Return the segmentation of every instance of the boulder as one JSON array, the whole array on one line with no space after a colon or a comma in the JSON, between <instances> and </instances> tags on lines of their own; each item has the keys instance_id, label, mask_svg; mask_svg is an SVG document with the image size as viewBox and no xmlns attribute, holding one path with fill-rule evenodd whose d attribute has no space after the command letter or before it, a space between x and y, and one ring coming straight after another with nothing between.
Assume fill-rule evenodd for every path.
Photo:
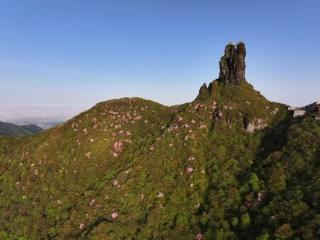
<instances>
[{"instance_id":1,"label":"boulder","mask_svg":"<svg viewBox=\"0 0 320 240\"><path fill-rule=\"evenodd\" d=\"M306 110L302 109L295 109L293 113L293 117L298 117L306 115Z\"/></svg>"}]
</instances>

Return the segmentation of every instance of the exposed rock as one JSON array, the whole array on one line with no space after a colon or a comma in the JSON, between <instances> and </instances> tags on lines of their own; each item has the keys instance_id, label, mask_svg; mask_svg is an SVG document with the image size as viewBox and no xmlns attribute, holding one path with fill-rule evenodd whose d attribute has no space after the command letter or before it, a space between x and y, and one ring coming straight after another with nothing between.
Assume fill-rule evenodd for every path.
<instances>
[{"instance_id":1,"label":"exposed rock","mask_svg":"<svg viewBox=\"0 0 320 240\"><path fill-rule=\"evenodd\" d=\"M244 42L240 42L235 45L230 42L225 48L224 56L222 56L219 63L220 69L219 77L217 80L223 83L236 84L246 81L245 77L245 73L246 63L245 65L246 49ZM214 80L208 86L204 83L199 90L199 94L195 100L202 100L206 99L211 96L214 92Z\"/></svg>"},{"instance_id":2,"label":"exposed rock","mask_svg":"<svg viewBox=\"0 0 320 240\"><path fill-rule=\"evenodd\" d=\"M195 239L198 240L204 240L204 235L200 232L198 233L197 234Z\"/></svg>"},{"instance_id":3,"label":"exposed rock","mask_svg":"<svg viewBox=\"0 0 320 240\"><path fill-rule=\"evenodd\" d=\"M114 186L118 186L119 184L117 180L114 180L113 184Z\"/></svg>"},{"instance_id":4,"label":"exposed rock","mask_svg":"<svg viewBox=\"0 0 320 240\"><path fill-rule=\"evenodd\" d=\"M319 102L315 102L305 107L305 110L309 113L313 115L313 116L316 120L320 120L320 100Z\"/></svg>"},{"instance_id":5,"label":"exposed rock","mask_svg":"<svg viewBox=\"0 0 320 240\"><path fill-rule=\"evenodd\" d=\"M313 116L315 120L320 120L320 102L315 102L311 104L301 108L288 107L288 111L292 112L293 117L301 117L306 115Z\"/></svg>"},{"instance_id":6,"label":"exposed rock","mask_svg":"<svg viewBox=\"0 0 320 240\"><path fill-rule=\"evenodd\" d=\"M163 198L164 197L164 193L163 192L159 192L157 196L157 198Z\"/></svg>"},{"instance_id":7,"label":"exposed rock","mask_svg":"<svg viewBox=\"0 0 320 240\"><path fill-rule=\"evenodd\" d=\"M316 112L320 112L320 100L319 102L315 102L311 104L306 106L305 109L310 112L314 113Z\"/></svg>"},{"instance_id":8,"label":"exposed rock","mask_svg":"<svg viewBox=\"0 0 320 240\"><path fill-rule=\"evenodd\" d=\"M252 121L248 121L245 117L244 122L244 126L247 132L252 133L256 130L260 130L265 128L269 125L265 122L266 121L260 118L256 119L255 119Z\"/></svg>"},{"instance_id":9,"label":"exposed rock","mask_svg":"<svg viewBox=\"0 0 320 240\"><path fill-rule=\"evenodd\" d=\"M83 223L82 222L79 226L79 229L82 230L85 228L85 224Z\"/></svg>"},{"instance_id":10,"label":"exposed rock","mask_svg":"<svg viewBox=\"0 0 320 240\"><path fill-rule=\"evenodd\" d=\"M113 146L114 151L118 153L122 151L123 149L123 143L120 141L118 141L114 143Z\"/></svg>"},{"instance_id":11,"label":"exposed rock","mask_svg":"<svg viewBox=\"0 0 320 240\"><path fill-rule=\"evenodd\" d=\"M96 203L96 199L92 199L89 204L90 206L94 206Z\"/></svg>"},{"instance_id":12,"label":"exposed rock","mask_svg":"<svg viewBox=\"0 0 320 240\"><path fill-rule=\"evenodd\" d=\"M216 107L213 113L213 117L215 120L220 119L223 117L223 112L221 111L217 108Z\"/></svg>"},{"instance_id":13,"label":"exposed rock","mask_svg":"<svg viewBox=\"0 0 320 240\"><path fill-rule=\"evenodd\" d=\"M214 111L217 107L217 102L213 100L212 103L212 108Z\"/></svg>"},{"instance_id":14,"label":"exposed rock","mask_svg":"<svg viewBox=\"0 0 320 240\"><path fill-rule=\"evenodd\" d=\"M293 115L293 117L298 117L306 115L306 110L302 109L295 109Z\"/></svg>"},{"instance_id":15,"label":"exposed rock","mask_svg":"<svg viewBox=\"0 0 320 240\"><path fill-rule=\"evenodd\" d=\"M246 128L246 129L249 133L253 133L255 131L255 127L253 123L249 123Z\"/></svg>"},{"instance_id":16,"label":"exposed rock","mask_svg":"<svg viewBox=\"0 0 320 240\"><path fill-rule=\"evenodd\" d=\"M192 167L188 167L187 170L187 171L190 175L192 173L194 169Z\"/></svg>"},{"instance_id":17,"label":"exposed rock","mask_svg":"<svg viewBox=\"0 0 320 240\"><path fill-rule=\"evenodd\" d=\"M210 94L209 95L209 90L206 84L207 83L204 83L199 90L199 93L197 98L195 99L198 100L202 100L208 98Z\"/></svg>"},{"instance_id":18,"label":"exposed rock","mask_svg":"<svg viewBox=\"0 0 320 240\"><path fill-rule=\"evenodd\" d=\"M247 81L245 79L245 70L246 66L245 63L246 51L245 44L241 42L240 41L237 45L229 44L226 47L224 56L221 58L220 63L220 70L219 81L226 83L235 84L237 84L243 81Z\"/></svg>"},{"instance_id":19,"label":"exposed rock","mask_svg":"<svg viewBox=\"0 0 320 240\"><path fill-rule=\"evenodd\" d=\"M113 212L111 215L112 219L117 219L119 215L117 212Z\"/></svg>"}]
</instances>

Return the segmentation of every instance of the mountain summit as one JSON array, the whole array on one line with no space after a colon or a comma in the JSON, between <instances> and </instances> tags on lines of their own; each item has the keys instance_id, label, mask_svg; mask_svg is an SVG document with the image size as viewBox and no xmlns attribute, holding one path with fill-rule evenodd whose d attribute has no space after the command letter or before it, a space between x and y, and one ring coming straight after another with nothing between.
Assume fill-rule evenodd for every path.
<instances>
[{"instance_id":1,"label":"mountain summit","mask_svg":"<svg viewBox=\"0 0 320 240\"><path fill-rule=\"evenodd\" d=\"M220 69L219 77L216 81L226 84L231 84L235 85L240 84L246 82L245 73L246 63L245 65L246 49L244 42L240 42L235 45L230 43L225 47L224 56L222 56L219 63ZM212 89L212 83L211 83L208 90L206 83L200 88L199 95L200 97L204 97L211 93Z\"/></svg>"},{"instance_id":2,"label":"mountain summit","mask_svg":"<svg viewBox=\"0 0 320 240\"><path fill-rule=\"evenodd\" d=\"M189 240L234 239L246 240L285 239L319 239L320 210L320 124L313 112L319 108L317 104L311 109L312 113L294 117L285 105L268 101L245 80L245 47L242 42L235 46L229 43L221 60L219 78L201 87L197 98L189 103L170 107L139 98L125 98L102 102L75 117L64 124L35 135L21 138L0 137L0 239L10 240L57 239L85 240L106 239L185 239Z\"/></svg>"},{"instance_id":3,"label":"mountain summit","mask_svg":"<svg viewBox=\"0 0 320 240\"><path fill-rule=\"evenodd\" d=\"M245 64L246 50L245 45L243 42L239 42L237 45L229 44L226 46L224 55L221 59L219 64L220 66L220 70L219 81L226 83L235 84L245 81L245 70L246 66Z\"/></svg>"}]
</instances>

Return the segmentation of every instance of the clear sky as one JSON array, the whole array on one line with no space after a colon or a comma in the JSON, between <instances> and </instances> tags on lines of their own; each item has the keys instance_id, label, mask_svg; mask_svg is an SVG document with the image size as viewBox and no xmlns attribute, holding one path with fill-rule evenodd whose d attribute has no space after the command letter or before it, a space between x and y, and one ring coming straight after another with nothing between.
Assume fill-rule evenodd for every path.
<instances>
[{"instance_id":1,"label":"clear sky","mask_svg":"<svg viewBox=\"0 0 320 240\"><path fill-rule=\"evenodd\" d=\"M137 96L154 100L167 105L177 104L193 100L203 82L209 82L218 76L218 63L226 44L230 41L236 42L242 40L247 44L247 80L251 83L269 99L293 105L304 105L320 98L320 53L319 49L320 37L320 0L270 0L266 1L248 0L209 1L193 0L56 0L0 0L0 105L88 107L99 101L126 96Z\"/></svg>"}]
</instances>

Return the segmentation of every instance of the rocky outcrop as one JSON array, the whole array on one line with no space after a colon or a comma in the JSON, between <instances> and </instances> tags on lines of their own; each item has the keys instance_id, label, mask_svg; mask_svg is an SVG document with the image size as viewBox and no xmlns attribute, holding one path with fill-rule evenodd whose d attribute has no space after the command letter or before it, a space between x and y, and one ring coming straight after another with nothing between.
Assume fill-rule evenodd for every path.
<instances>
[{"instance_id":1,"label":"rocky outcrop","mask_svg":"<svg viewBox=\"0 0 320 240\"><path fill-rule=\"evenodd\" d=\"M302 109L294 109L293 113L293 117L296 117L294 118L299 117L306 115L307 111L306 113L306 110Z\"/></svg>"},{"instance_id":2,"label":"rocky outcrop","mask_svg":"<svg viewBox=\"0 0 320 240\"><path fill-rule=\"evenodd\" d=\"M245 62L246 52L246 48L244 42L240 42L236 45L229 43L225 48L224 54L221 58L219 63L220 69L219 78L215 80L222 83L237 84L241 83L246 81L245 74L245 70L246 66ZM199 94L195 100L202 100L206 99L212 95L214 91L214 85L213 87L215 81L213 81L208 86L204 83L199 90Z\"/></svg>"},{"instance_id":3,"label":"rocky outcrop","mask_svg":"<svg viewBox=\"0 0 320 240\"><path fill-rule=\"evenodd\" d=\"M320 120L320 102L315 102L311 104L301 108L297 108L289 107L288 109L291 113L292 111L292 115L294 118L301 117L302 117L306 115L313 116L316 120Z\"/></svg>"},{"instance_id":4,"label":"rocky outcrop","mask_svg":"<svg viewBox=\"0 0 320 240\"><path fill-rule=\"evenodd\" d=\"M223 57L221 59L219 65L220 63L220 73L219 78L218 80L225 83L236 84L240 83L241 82L246 81L245 76L245 70L246 66L245 63L246 51L245 44L241 42L240 42L236 45L229 43L225 48L225 53Z\"/></svg>"},{"instance_id":5,"label":"rocky outcrop","mask_svg":"<svg viewBox=\"0 0 320 240\"><path fill-rule=\"evenodd\" d=\"M315 102L305 107L305 109L312 117L313 115L313 118L319 121L320 121L320 101L316 102Z\"/></svg>"},{"instance_id":6,"label":"rocky outcrop","mask_svg":"<svg viewBox=\"0 0 320 240\"><path fill-rule=\"evenodd\" d=\"M196 99L197 100L202 100L207 99L210 95L209 90L206 84L207 83L204 83L199 90L199 93Z\"/></svg>"},{"instance_id":7,"label":"rocky outcrop","mask_svg":"<svg viewBox=\"0 0 320 240\"><path fill-rule=\"evenodd\" d=\"M315 102L305 107L306 111L310 112L311 113L320 113L320 100L319 102Z\"/></svg>"},{"instance_id":8,"label":"rocky outcrop","mask_svg":"<svg viewBox=\"0 0 320 240\"><path fill-rule=\"evenodd\" d=\"M265 128L269 125L267 123L264 119L258 118L251 121L250 121L246 119L244 119L244 126L247 132L252 133L257 130L260 130Z\"/></svg>"}]
</instances>

